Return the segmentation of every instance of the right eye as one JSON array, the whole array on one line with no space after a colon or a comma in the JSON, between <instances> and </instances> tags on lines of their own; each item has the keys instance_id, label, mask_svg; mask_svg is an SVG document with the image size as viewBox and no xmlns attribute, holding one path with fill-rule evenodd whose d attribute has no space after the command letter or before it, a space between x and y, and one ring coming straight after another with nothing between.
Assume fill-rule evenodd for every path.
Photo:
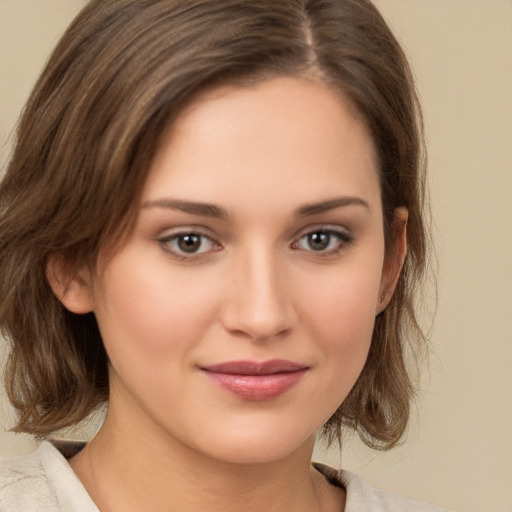
<instances>
[{"instance_id":1,"label":"right eye","mask_svg":"<svg viewBox=\"0 0 512 512\"><path fill-rule=\"evenodd\" d=\"M158 240L166 251L170 252L182 257L192 256L205 253L219 249L219 245L209 237L204 234L191 231L192 232L186 232L176 233Z\"/></svg>"}]
</instances>

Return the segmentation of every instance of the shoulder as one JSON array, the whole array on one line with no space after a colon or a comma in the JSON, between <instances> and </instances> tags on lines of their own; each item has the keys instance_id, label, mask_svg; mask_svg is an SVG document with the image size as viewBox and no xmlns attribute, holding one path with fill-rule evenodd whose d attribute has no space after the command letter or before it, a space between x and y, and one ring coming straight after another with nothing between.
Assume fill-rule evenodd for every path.
<instances>
[{"instance_id":1,"label":"shoulder","mask_svg":"<svg viewBox=\"0 0 512 512\"><path fill-rule=\"evenodd\" d=\"M315 464L316 468L325 475L328 480L335 485L340 485L346 489L346 503L345 512L451 512L448 509L425 503L394 493L377 489L372 486L362 478L348 471L343 470L338 471L320 464Z\"/></svg>"},{"instance_id":2,"label":"shoulder","mask_svg":"<svg viewBox=\"0 0 512 512\"><path fill-rule=\"evenodd\" d=\"M58 511L57 499L48 479L41 458L41 447L36 451L30 454L11 458L0 458L0 512L29 512L42 510L50 512Z\"/></svg>"},{"instance_id":3,"label":"shoulder","mask_svg":"<svg viewBox=\"0 0 512 512\"><path fill-rule=\"evenodd\" d=\"M43 442L36 451L30 454L12 458L0 459L0 512L56 512L64 510L68 512L97 512L97 509L71 468L63 454L58 449L48 442Z\"/></svg>"},{"instance_id":4,"label":"shoulder","mask_svg":"<svg viewBox=\"0 0 512 512\"><path fill-rule=\"evenodd\" d=\"M448 509L422 502L394 493L374 488L370 484L360 477L347 471L340 471L340 479L344 484L347 489L347 508L346 512L356 511L401 512L449 512Z\"/></svg>"}]
</instances>

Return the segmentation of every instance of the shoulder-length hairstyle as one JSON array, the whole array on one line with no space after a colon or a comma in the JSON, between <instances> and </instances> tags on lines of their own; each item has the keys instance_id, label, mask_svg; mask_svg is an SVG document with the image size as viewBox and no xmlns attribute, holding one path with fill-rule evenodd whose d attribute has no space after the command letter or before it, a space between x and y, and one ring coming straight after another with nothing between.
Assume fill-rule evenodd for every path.
<instances>
[{"instance_id":1,"label":"shoulder-length hairstyle","mask_svg":"<svg viewBox=\"0 0 512 512\"><path fill-rule=\"evenodd\" d=\"M394 208L404 206L409 210L406 260L394 295L387 309L377 317L368 360L354 388L323 429L329 439L339 438L344 429L355 429L369 446L386 450L399 442L407 424L414 385L407 369L406 354L424 342L416 321L413 296L425 268L427 244L424 217L424 182L421 115L410 69L402 49L370 0L92 0L84 7L57 45L31 95L18 126L16 146L0 188L0 326L12 346L5 373L8 396L19 416L16 430L42 437L78 422L109 398L108 360L93 313L79 316L66 310L52 292L45 276L49 257L59 255L74 269L95 263L100 248L121 238L131 227L139 205L140 193L162 132L200 92L219 85L233 84L242 86L268 78L287 75L323 81L354 104L370 128L378 157L387 247L391 247Z\"/></svg>"}]
</instances>

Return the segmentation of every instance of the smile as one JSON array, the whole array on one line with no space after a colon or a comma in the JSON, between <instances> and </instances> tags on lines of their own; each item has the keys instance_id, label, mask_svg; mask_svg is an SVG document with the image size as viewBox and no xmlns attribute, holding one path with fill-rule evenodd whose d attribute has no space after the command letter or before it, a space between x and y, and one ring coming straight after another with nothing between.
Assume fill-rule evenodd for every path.
<instances>
[{"instance_id":1,"label":"smile","mask_svg":"<svg viewBox=\"0 0 512 512\"><path fill-rule=\"evenodd\" d=\"M240 361L228 362L200 368L206 375L218 385L243 399L257 401L269 400L282 394L298 384L309 368L305 365L283 360L272 360L262 363L247 361Z\"/></svg>"}]
</instances>

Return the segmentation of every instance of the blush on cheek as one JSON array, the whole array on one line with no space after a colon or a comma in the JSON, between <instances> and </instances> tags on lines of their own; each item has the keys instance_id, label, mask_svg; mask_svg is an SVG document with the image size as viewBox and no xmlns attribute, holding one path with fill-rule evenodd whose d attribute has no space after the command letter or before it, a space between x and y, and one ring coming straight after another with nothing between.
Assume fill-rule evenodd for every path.
<instances>
[{"instance_id":1,"label":"blush on cheek","mask_svg":"<svg viewBox=\"0 0 512 512\"><path fill-rule=\"evenodd\" d=\"M309 302L306 306L311 314L307 316L313 322L310 326L311 331L319 344L323 346L325 352L334 364L332 377L335 388L340 391L337 397L339 401L338 406L345 398L359 376L366 361L371 342L375 319L374 310L374 305L366 298L375 294L374 286L369 286L361 291L350 293L351 288L345 282L346 286L339 286L334 293L321 297L317 294L314 301Z\"/></svg>"},{"instance_id":2,"label":"blush on cheek","mask_svg":"<svg viewBox=\"0 0 512 512\"><path fill-rule=\"evenodd\" d=\"M367 298L377 295L377 287L373 285L367 286L362 286L345 281L337 284L336 288L330 288L329 293L317 293L313 295L303 305L311 313L307 316L316 323L316 328L324 331L329 338L341 336L345 339L363 339L371 337L375 319L375 304Z\"/></svg>"}]
</instances>

